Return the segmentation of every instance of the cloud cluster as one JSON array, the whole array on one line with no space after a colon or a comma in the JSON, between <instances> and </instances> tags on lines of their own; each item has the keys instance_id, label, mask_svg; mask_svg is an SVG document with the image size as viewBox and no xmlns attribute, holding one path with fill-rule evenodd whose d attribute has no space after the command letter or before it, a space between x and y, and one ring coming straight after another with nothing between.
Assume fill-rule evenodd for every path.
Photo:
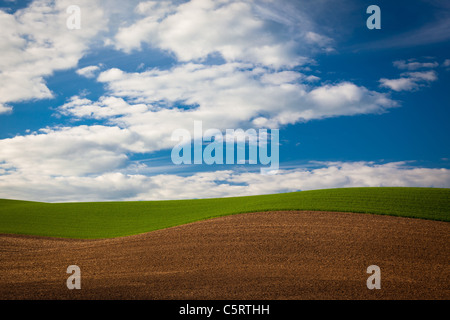
<instances>
[{"instance_id":1,"label":"cloud cluster","mask_svg":"<svg viewBox=\"0 0 450 320\"><path fill-rule=\"evenodd\" d=\"M292 67L305 62L306 58L299 56L296 52L297 45L294 40L287 38L280 32L274 33L274 29L269 29L270 23L256 14L255 8L250 1L236 1L224 0L220 1L206 0L194 0L175 6L172 1L148 1L139 5L136 11L145 16L129 26L121 28L115 37L115 47L126 52L141 49L142 44L146 43L154 47L174 53L179 61L185 62L203 60L212 54L219 54L228 62L250 62L277 68L284 67ZM311 39L315 42L328 44L327 37L312 33Z\"/></svg>"},{"instance_id":2,"label":"cloud cluster","mask_svg":"<svg viewBox=\"0 0 450 320\"><path fill-rule=\"evenodd\" d=\"M348 187L407 186L434 187L450 187L450 170L446 169L412 168L405 163L396 163L378 164L363 162L351 162L349 163L329 163L315 169L280 170L279 174L269 176L251 172L241 173L233 171L222 171L198 173L188 176L181 176L170 174L149 176L117 172L85 177L73 176L52 178L51 176L40 174L29 176L14 171L0 176L0 198L11 198L53 202L72 201L147 200L203 198L253 195L327 188Z\"/></svg>"},{"instance_id":3,"label":"cloud cluster","mask_svg":"<svg viewBox=\"0 0 450 320\"><path fill-rule=\"evenodd\" d=\"M316 30L306 15L280 14L267 8L281 7L274 1L237 1L225 0L160 1L76 0L82 11L82 30L66 29L67 7L74 4L71 0L35 0L26 8L11 14L0 11L0 113L11 112L13 102L34 99L45 99L53 96L44 79L56 71L71 68L80 76L95 79L104 85L105 93L95 101L74 95L56 110L73 121L74 125L47 128L21 136L0 140L0 197L44 201L138 200L197 198L260 194L334 187L373 186L449 186L449 171L444 169L410 168L404 163L377 164L369 163L329 163L314 169L280 170L279 175L265 176L251 172L228 171L206 172L181 176L141 164L133 165L130 160L131 155L148 153L173 148L172 133L181 127L192 132L194 121L202 121L205 129L276 128L295 123L331 117L381 113L397 105L390 96L344 80L334 83L324 83L309 69L298 67L311 61L310 52L333 52L334 40ZM171 68L155 68L132 73L116 68L103 69L100 61L79 69L77 64L103 30L113 36L104 43L126 53L150 46L176 58ZM398 61L395 66L405 71L398 80L381 79L381 85L397 91L412 90L437 79L434 63L420 63L413 61ZM135 7L131 14L121 6ZM87 120L88 125L82 125L76 120Z\"/></svg>"},{"instance_id":4,"label":"cloud cluster","mask_svg":"<svg viewBox=\"0 0 450 320\"><path fill-rule=\"evenodd\" d=\"M437 80L437 73L434 71L427 71L425 72L410 72L401 74L401 78L395 79L386 79L384 78L380 79L381 87L385 87L391 89L395 91L410 91L415 90L421 87L430 83Z\"/></svg>"},{"instance_id":5,"label":"cloud cluster","mask_svg":"<svg viewBox=\"0 0 450 320\"><path fill-rule=\"evenodd\" d=\"M434 70L429 70L439 66L439 62L418 62L414 60L404 61L405 60L393 61L394 66L399 69L403 69L410 70L410 72L405 72L400 74L401 77L396 79L389 79L383 78L379 80L381 88L382 87L388 88L395 91L411 91L416 90L433 82L438 79L437 72ZM411 72L411 70L417 70L419 69L430 69L428 70Z\"/></svg>"},{"instance_id":6,"label":"cloud cluster","mask_svg":"<svg viewBox=\"0 0 450 320\"><path fill-rule=\"evenodd\" d=\"M74 2L70 0L60 0L56 1L44 0L35 0L27 8L19 10L12 15L0 10L0 27L2 31L0 35L0 84L0 113L11 109L5 105L9 103L33 99L42 99L51 98L53 94L46 85L45 77L52 75L54 71L72 68L76 66L79 60L87 49L90 42L104 27L106 22L104 18L102 9L97 5L97 1L81 0L77 1L78 5L83 7L83 24L81 30L67 30L66 21L69 16L65 10Z\"/></svg>"},{"instance_id":7,"label":"cloud cluster","mask_svg":"<svg viewBox=\"0 0 450 320\"><path fill-rule=\"evenodd\" d=\"M168 116L172 117L172 122L177 123L177 119L202 120L212 127L222 129L242 126L246 127L251 126L276 128L283 125L329 117L374 113L379 113L396 105L387 95L372 91L349 82L343 82L331 85L315 86L310 83L311 78L299 72L291 71L277 71L240 63L229 63L211 66L189 63L166 70L155 69L139 73L127 73L118 69L110 69L100 74L97 80L106 84L110 94L136 103L153 105L147 116L134 118L130 115L122 119L128 123L153 121L168 120ZM69 110L75 115L85 114L76 107ZM184 108L177 108L180 104Z\"/></svg>"},{"instance_id":8,"label":"cloud cluster","mask_svg":"<svg viewBox=\"0 0 450 320\"><path fill-rule=\"evenodd\" d=\"M109 69L99 74L98 81L106 84L110 94L95 101L75 96L57 110L62 114L79 119L92 119L104 121L110 126L120 128L131 133L135 140L133 143L127 142L127 147L122 146L120 138L117 142L125 152L136 152L143 153L172 148L176 143L171 138L173 132L178 129L185 129L193 134L193 121L202 121L204 129L214 128L223 131L227 129L269 128L273 129L289 124L330 117L375 113L380 113L396 105L388 96L348 82L318 86L311 84L308 76L295 71L280 71L239 63L228 63L212 66L189 63L166 70L153 69L139 73L128 73L118 69Z\"/></svg>"},{"instance_id":9,"label":"cloud cluster","mask_svg":"<svg viewBox=\"0 0 450 320\"><path fill-rule=\"evenodd\" d=\"M10 169L25 175L33 176L37 174L44 174L50 176L71 176L101 173L116 169L124 165L127 158L125 151L138 149L138 146L132 147L137 143L132 133L127 130L116 127L100 126L79 126L77 127L67 127L51 129L43 129L39 132L23 136L17 136L13 138L0 140L0 163L5 163Z\"/></svg>"}]
</instances>

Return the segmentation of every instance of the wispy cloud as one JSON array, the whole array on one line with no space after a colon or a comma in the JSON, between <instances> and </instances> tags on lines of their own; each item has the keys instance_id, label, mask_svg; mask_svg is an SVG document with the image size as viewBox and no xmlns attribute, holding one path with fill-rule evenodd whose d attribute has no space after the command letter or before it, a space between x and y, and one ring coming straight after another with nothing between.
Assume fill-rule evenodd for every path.
<instances>
[{"instance_id":1,"label":"wispy cloud","mask_svg":"<svg viewBox=\"0 0 450 320\"><path fill-rule=\"evenodd\" d=\"M450 71L450 59L446 59L442 64L443 67L446 68L446 71Z\"/></svg>"},{"instance_id":2,"label":"wispy cloud","mask_svg":"<svg viewBox=\"0 0 450 320\"><path fill-rule=\"evenodd\" d=\"M448 0L422 0L421 2L425 2L432 11L427 15L428 19L421 26L399 33L392 29L388 37L384 37L383 39L364 44L362 47L358 45L358 49L372 50L377 49L381 49L404 48L428 45L445 42L450 40L450 8ZM415 19L415 15L411 15L409 19ZM416 12L416 15L421 15L423 12Z\"/></svg>"},{"instance_id":3,"label":"wispy cloud","mask_svg":"<svg viewBox=\"0 0 450 320\"><path fill-rule=\"evenodd\" d=\"M418 62L414 60L409 61L401 60L397 60L399 61L394 61L393 64L394 66L400 69L415 70L425 68L435 68L439 66L439 63L435 61L433 62Z\"/></svg>"}]
</instances>

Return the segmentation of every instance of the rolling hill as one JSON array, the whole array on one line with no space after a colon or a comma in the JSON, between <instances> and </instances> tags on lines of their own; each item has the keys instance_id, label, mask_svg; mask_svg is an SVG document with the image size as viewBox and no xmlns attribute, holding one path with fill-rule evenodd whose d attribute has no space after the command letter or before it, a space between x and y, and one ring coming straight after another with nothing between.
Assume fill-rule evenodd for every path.
<instances>
[{"instance_id":1,"label":"rolling hill","mask_svg":"<svg viewBox=\"0 0 450 320\"><path fill-rule=\"evenodd\" d=\"M384 187L382 188L350 188L318 190L257 196L191 200L120 202L47 203L12 200L0 200L0 233L84 239L109 238L139 234L216 217L249 212L280 211L296 210L349 212L377 214L445 221L450 221L450 189L423 188Z\"/></svg>"}]
</instances>

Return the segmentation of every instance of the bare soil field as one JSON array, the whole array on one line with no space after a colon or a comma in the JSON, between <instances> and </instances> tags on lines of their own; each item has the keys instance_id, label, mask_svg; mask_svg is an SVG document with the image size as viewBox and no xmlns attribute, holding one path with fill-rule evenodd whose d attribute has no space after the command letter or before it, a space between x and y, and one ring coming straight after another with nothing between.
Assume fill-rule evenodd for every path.
<instances>
[{"instance_id":1,"label":"bare soil field","mask_svg":"<svg viewBox=\"0 0 450 320\"><path fill-rule=\"evenodd\" d=\"M13 235L0 235L0 299L231 299L236 300L257 299L450 299L450 223L443 222L375 215L331 212L271 212L243 214L212 219L135 236L97 240L75 240ZM81 290L69 290L65 283L70 275L65 272L69 265L78 265L81 270ZM381 289L368 290L366 268L371 265L378 265L381 269Z\"/></svg>"}]
</instances>

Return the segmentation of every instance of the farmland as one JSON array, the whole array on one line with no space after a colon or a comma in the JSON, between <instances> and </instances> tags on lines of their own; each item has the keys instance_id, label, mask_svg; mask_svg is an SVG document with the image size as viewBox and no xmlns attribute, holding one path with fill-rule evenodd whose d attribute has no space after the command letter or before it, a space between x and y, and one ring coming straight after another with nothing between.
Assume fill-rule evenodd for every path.
<instances>
[{"instance_id":1,"label":"farmland","mask_svg":"<svg viewBox=\"0 0 450 320\"><path fill-rule=\"evenodd\" d=\"M256 196L209 199L129 202L104 202L48 203L6 200L0 200L0 233L84 239L111 238L139 234L217 217L242 213L274 211L325 211L366 213L444 221L450 221L450 189L426 188L351 188L319 190Z\"/></svg>"}]
</instances>

